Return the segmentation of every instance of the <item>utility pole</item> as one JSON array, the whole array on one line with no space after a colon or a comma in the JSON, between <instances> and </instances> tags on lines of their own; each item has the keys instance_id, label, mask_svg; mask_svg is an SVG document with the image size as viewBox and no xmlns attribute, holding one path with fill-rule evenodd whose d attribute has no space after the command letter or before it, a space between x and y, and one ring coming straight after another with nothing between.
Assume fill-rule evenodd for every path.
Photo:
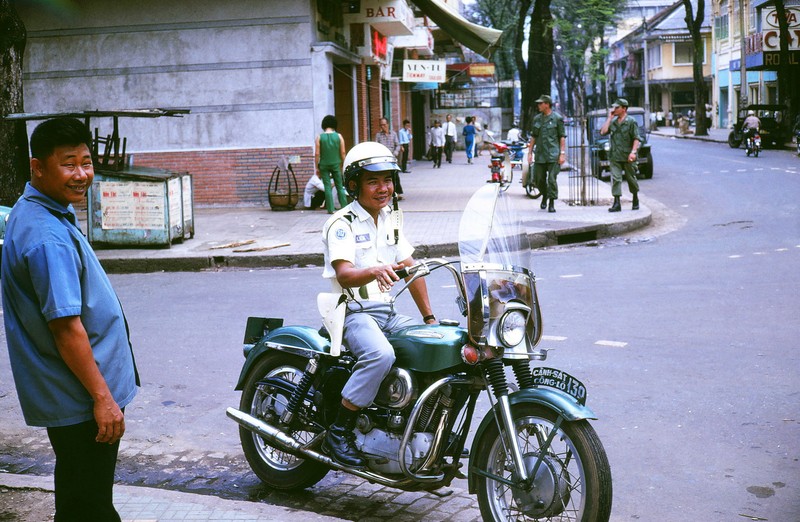
<instances>
[{"instance_id":1,"label":"utility pole","mask_svg":"<svg viewBox=\"0 0 800 522\"><path fill-rule=\"evenodd\" d=\"M738 0L739 6L739 24L741 43L740 88L740 100L739 112L748 105L748 88L746 62L746 44L745 27L744 23L745 19L744 10L745 12L745 0Z\"/></svg>"},{"instance_id":2,"label":"utility pole","mask_svg":"<svg viewBox=\"0 0 800 522\"><path fill-rule=\"evenodd\" d=\"M643 71L644 93L644 111L645 125L648 129L651 126L650 113L649 88L648 71L648 33L647 20L643 18Z\"/></svg>"}]
</instances>

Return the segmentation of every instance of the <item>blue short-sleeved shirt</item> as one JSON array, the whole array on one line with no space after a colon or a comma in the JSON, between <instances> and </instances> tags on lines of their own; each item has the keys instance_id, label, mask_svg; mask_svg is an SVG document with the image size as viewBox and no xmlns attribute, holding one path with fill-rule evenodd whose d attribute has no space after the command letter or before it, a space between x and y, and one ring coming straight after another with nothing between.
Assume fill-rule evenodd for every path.
<instances>
[{"instance_id":1,"label":"blue short-sleeved shirt","mask_svg":"<svg viewBox=\"0 0 800 522\"><path fill-rule=\"evenodd\" d=\"M47 323L61 317L79 316L87 333L96 363L118 405L124 407L131 402L137 391L138 379L122 308L107 276L90 246L78 227L72 206L64 207L28 184L9 215L2 255L2 300L7 341L12 371L26 424L47 427L68 426L93 419L93 402L89 394L60 356Z\"/></svg>"}]
</instances>

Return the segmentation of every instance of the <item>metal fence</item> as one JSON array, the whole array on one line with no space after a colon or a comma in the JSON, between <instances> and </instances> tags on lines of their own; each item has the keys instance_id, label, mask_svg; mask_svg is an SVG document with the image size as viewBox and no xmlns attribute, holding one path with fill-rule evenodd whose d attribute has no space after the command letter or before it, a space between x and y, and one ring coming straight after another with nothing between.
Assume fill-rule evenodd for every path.
<instances>
[{"instance_id":1,"label":"metal fence","mask_svg":"<svg viewBox=\"0 0 800 522\"><path fill-rule=\"evenodd\" d=\"M592 176L590 148L586 138L586 119L578 119L571 125L566 126L567 137L566 141L567 147L567 160L564 166L568 169L569 183L569 195L566 203L573 206L590 206L600 204L598 190L598 179Z\"/></svg>"}]
</instances>

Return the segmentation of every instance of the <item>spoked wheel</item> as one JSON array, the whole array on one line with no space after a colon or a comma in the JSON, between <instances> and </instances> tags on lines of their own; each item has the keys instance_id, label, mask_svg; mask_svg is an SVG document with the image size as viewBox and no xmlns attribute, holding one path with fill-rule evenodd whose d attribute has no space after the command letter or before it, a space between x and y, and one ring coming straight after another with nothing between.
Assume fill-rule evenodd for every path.
<instances>
[{"instance_id":1,"label":"spoked wheel","mask_svg":"<svg viewBox=\"0 0 800 522\"><path fill-rule=\"evenodd\" d=\"M245 456L254 473L266 484L275 489L283 490L302 489L315 484L326 475L328 468L318 462L305 460L270 445L259 435L240 426L240 439ZM274 426L278 426L280 417L285 410L289 397L285 392L267 387L259 382L268 377L279 378L296 384L300 381L306 363L305 359L284 354L274 354L263 358L255 364L246 380L239 409ZM292 431L291 436L303 443L309 443L317 434L309 431Z\"/></svg>"},{"instance_id":2,"label":"spoked wheel","mask_svg":"<svg viewBox=\"0 0 800 522\"><path fill-rule=\"evenodd\" d=\"M529 477L533 477L533 487L527 491L487 477L477 476L477 485L479 505L483 520L500 521L567 521L601 522L609 520L612 501L611 472L604 449L594 430L587 421L563 422L547 447L546 442L554 430L557 415L543 406L526 403L512 406L512 415L516 428L516 436ZM495 422L482 436L476 456L475 465L480 469L509 481L514 481L512 458L507 453Z\"/></svg>"}]
</instances>

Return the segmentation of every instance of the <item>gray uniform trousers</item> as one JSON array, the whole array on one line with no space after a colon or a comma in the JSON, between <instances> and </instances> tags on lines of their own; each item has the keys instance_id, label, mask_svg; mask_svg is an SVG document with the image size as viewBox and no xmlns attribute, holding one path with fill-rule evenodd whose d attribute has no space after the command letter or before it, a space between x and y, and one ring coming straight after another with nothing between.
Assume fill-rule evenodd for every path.
<instances>
[{"instance_id":1,"label":"gray uniform trousers","mask_svg":"<svg viewBox=\"0 0 800 522\"><path fill-rule=\"evenodd\" d=\"M371 405L379 390L381 384L395 362L395 353L386 336L404 327L420 324L410 317L395 313L389 304L376 301L358 301L349 303L344 325L343 339L350 351L357 359L354 369L342 392L343 398L361 409Z\"/></svg>"}]
</instances>

